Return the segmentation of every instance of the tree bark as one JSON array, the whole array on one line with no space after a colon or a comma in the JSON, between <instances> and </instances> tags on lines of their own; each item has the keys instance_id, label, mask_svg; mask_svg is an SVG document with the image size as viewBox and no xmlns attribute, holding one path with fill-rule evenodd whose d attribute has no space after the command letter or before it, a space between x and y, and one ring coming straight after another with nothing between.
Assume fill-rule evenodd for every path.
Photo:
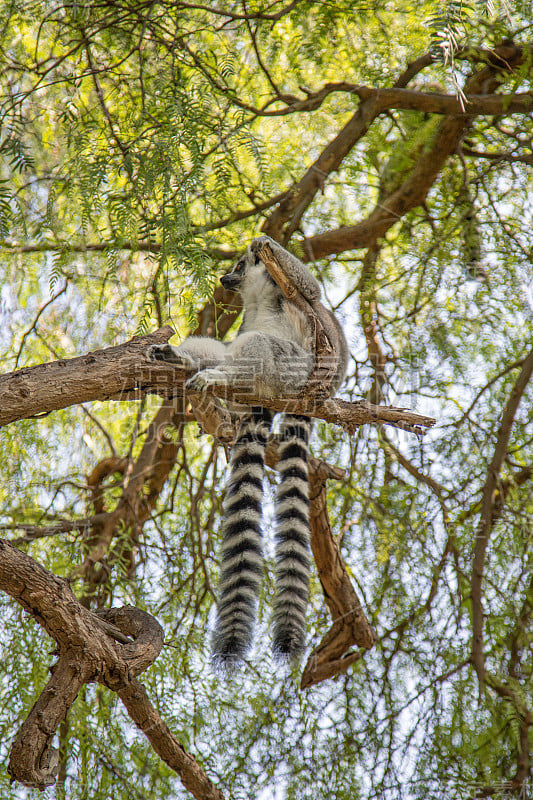
<instances>
[{"instance_id":1,"label":"tree bark","mask_svg":"<svg viewBox=\"0 0 533 800\"><path fill-rule=\"evenodd\" d=\"M144 732L159 755L179 776L185 786L197 800L223 800L223 796L191 754L180 744L153 707L143 686L135 678L155 661L163 646L163 630L157 621L146 612L129 606L92 613L77 600L67 581L58 577L4 540L0 539L0 589L13 597L42 626L58 645L58 660L51 670L51 677L20 729L11 748L8 770L12 778L28 786L42 790L55 782L58 769L58 752L51 747L54 736L84 684L97 681L119 694L135 724Z\"/></svg>"},{"instance_id":2,"label":"tree bark","mask_svg":"<svg viewBox=\"0 0 533 800\"><path fill-rule=\"evenodd\" d=\"M120 345L96 351L71 359L60 360L22 369L0 376L0 426L22 419L43 416L53 411L75 404L95 400L118 399L130 399L140 397L143 381L149 380L151 365L145 358L145 352L149 345L167 342L174 332L170 326L165 326L153 333L133 338L127 342ZM169 377L167 373L167 390Z\"/></svg>"},{"instance_id":3,"label":"tree bark","mask_svg":"<svg viewBox=\"0 0 533 800\"><path fill-rule=\"evenodd\" d=\"M158 393L164 396L184 396L184 381L192 374L168 364L153 364L144 355L149 344L167 342L174 332L168 325L151 334L137 337L123 344L75 358L29 367L0 376L0 426L22 419L44 416L52 411L75 404L96 400L124 400L139 399L143 393ZM420 435L435 423L434 419L408 410L391 406L377 406L364 400L352 403L333 398L322 401L304 398L268 399L225 387L214 387L213 394L223 399L248 404L262 404L278 412L307 414L342 427L351 434L363 423L384 423ZM218 426L221 420L213 418L212 425ZM206 431L214 433L209 426Z\"/></svg>"}]
</instances>

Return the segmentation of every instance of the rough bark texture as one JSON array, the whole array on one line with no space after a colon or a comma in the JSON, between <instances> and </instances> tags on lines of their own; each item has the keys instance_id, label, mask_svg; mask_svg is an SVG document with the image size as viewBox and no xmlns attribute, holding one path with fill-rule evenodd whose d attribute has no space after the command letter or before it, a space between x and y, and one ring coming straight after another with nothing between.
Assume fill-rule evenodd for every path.
<instances>
[{"instance_id":1,"label":"rough bark texture","mask_svg":"<svg viewBox=\"0 0 533 800\"><path fill-rule=\"evenodd\" d=\"M495 49L494 53L502 52L501 63L487 66L472 74L464 84L465 108L459 113L457 107L443 118L429 147L418 159L413 169L403 183L390 195L383 199L365 219L353 226L347 226L310 237L305 242L307 259L320 259L333 254L338 254L350 249L374 246L379 239L409 211L423 203L436 178L449 156L456 151L461 140L476 114L478 95L485 96L495 91L501 83L501 71L510 71L530 55L530 51L513 45ZM524 102L523 112L530 105L529 93L519 102ZM378 102L373 92L363 103ZM399 89L393 88L384 93L397 93ZM505 98L503 102L509 102L510 98ZM377 98L382 96L380 89Z\"/></svg>"},{"instance_id":2,"label":"rough bark texture","mask_svg":"<svg viewBox=\"0 0 533 800\"><path fill-rule=\"evenodd\" d=\"M8 767L11 777L26 785L42 790L55 782L58 768L58 752L52 748L52 740L84 683L97 681L118 692L133 720L149 739L157 753L180 777L185 787L199 800L222 800L222 794L212 783L200 766L175 738L152 705L144 688L136 679L158 656L163 645L163 631L155 619L145 612L132 607L105 610L95 614L86 609L75 597L67 581L59 578L7 542L0 539L0 589L11 595L41 624L58 645L58 660L51 670L51 677L20 729L12 746Z\"/></svg>"},{"instance_id":3,"label":"rough bark texture","mask_svg":"<svg viewBox=\"0 0 533 800\"><path fill-rule=\"evenodd\" d=\"M150 367L145 358L147 346L166 342L175 333L168 325L146 336L135 337L129 341L117 346L91 352L73 359L55 361L23 369L0 376L0 426L25 418L40 416L73 404L106 399L130 399L141 396L139 389L150 374Z\"/></svg>"},{"instance_id":4,"label":"rough bark texture","mask_svg":"<svg viewBox=\"0 0 533 800\"><path fill-rule=\"evenodd\" d=\"M0 426L20 419L36 417L73 404L96 400L124 400L140 397L143 392L159 393L168 396L184 398L184 382L190 374L181 369L164 364L154 364L146 359L145 352L149 344L168 340L174 332L168 325L152 334L135 338L121 345L91 353L86 356L30 367L0 376ZM213 392L219 397L248 404L262 403L279 412L304 413L341 426L352 434L359 425L370 423L388 424L419 434L435 423L434 419L404 409L387 406L376 406L365 401L353 403L335 399L316 401L312 399L266 399L218 386Z\"/></svg>"},{"instance_id":5,"label":"rough bark texture","mask_svg":"<svg viewBox=\"0 0 533 800\"><path fill-rule=\"evenodd\" d=\"M13 777L28 785L43 788L54 781L58 758L51 746L54 735L84 682L99 681L117 691L134 721L168 765L178 773L185 787L196 797L219 800L223 797L191 755L184 750L150 703L144 688L134 677L156 658L163 640L157 622L133 609L110 610L99 620L78 602L66 581L55 576L0 539L0 588L13 596L58 643L59 657L48 683L19 732L11 751L10 770ZM78 522L90 530L88 555L81 569L89 595L98 583L97 568L109 555L116 532L125 529L128 548L133 552L139 531L151 512L175 462L178 446L164 433L167 425L181 426L186 419L185 400L192 402L194 411L206 430L229 442L234 433L231 415L215 397L184 397L183 384L186 374L167 366L148 363L143 356L149 344L166 342L174 332L168 326L148 336L138 337L125 344L69 360L40 365L0 377L0 425L46 414L69 405L92 400L139 398L143 392L156 392L179 399L166 401L154 419L137 461L120 466L131 471L117 507L111 513L102 508L90 518ZM391 108L404 108L445 115L431 143L402 183L363 220L354 225L310 237L304 244L307 261L364 246L375 252L378 240L410 210L422 204L448 157L457 150L474 114L525 113L531 109L532 93L503 97L491 93L498 89L498 72L508 72L532 52L511 43L482 54L485 65L467 81L465 106L455 97L404 90L410 80L433 61L429 54L412 63L389 90L335 83L267 115L313 110L333 91L353 92L360 100L358 109L299 180L282 197L264 223L263 230L286 244L330 175L338 168L378 115ZM341 673L375 643L375 637L346 571L326 513L325 478L341 479L343 472L312 459L310 464L312 547L333 625L309 659L301 679L304 688ZM471 658L482 681L519 710L522 748L516 778L506 788L520 787L528 772L528 735L532 715L514 691L486 669L483 651L483 613L481 597L484 564L490 529L505 499L505 482L499 478L510 430L524 383L531 375L531 356L507 405L485 485L473 564L473 644ZM306 413L343 426L349 432L367 422L391 424L419 434L435 421L401 409L331 399L324 402L291 400L269 402L273 410ZM200 315L197 334L224 336L241 309L237 297L219 287ZM372 351L375 331L368 331L367 339L373 367L380 368L379 353ZM19 253L53 249L51 244L14 247ZM276 464L275 436L269 446L269 463ZM159 245L136 243L136 249L157 250ZM109 242L83 248L98 251L107 250ZM216 257L225 258L231 254L217 251ZM242 397L243 402L255 402L258 398ZM220 303L233 304L220 310Z\"/></svg>"},{"instance_id":6,"label":"rough bark texture","mask_svg":"<svg viewBox=\"0 0 533 800\"><path fill-rule=\"evenodd\" d=\"M179 775L184 786L197 800L223 800L223 794L209 779L203 769L194 758L180 743L153 707L149 699L145 689L139 681L135 680L122 689L118 693L130 716L138 727L146 736L152 745L155 751L165 763Z\"/></svg>"},{"instance_id":7,"label":"rough bark texture","mask_svg":"<svg viewBox=\"0 0 533 800\"><path fill-rule=\"evenodd\" d=\"M327 605L333 620L332 626L309 657L301 678L301 687L305 689L324 680L345 672L347 668L361 657L362 651L350 652L351 646L356 645L366 650L371 648L376 640L376 636L366 617L340 554L339 547L333 535L328 515L326 493L326 478L331 477L320 465L312 465L310 472L310 497L311 547Z\"/></svg>"}]
</instances>

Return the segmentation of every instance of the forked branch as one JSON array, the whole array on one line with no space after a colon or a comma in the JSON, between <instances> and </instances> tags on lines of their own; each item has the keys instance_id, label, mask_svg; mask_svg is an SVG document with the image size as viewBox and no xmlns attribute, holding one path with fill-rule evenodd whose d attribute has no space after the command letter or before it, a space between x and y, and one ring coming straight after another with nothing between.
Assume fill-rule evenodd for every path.
<instances>
[{"instance_id":1,"label":"forked branch","mask_svg":"<svg viewBox=\"0 0 533 800\"><path fill-rule=\"evenodd\" d=\"M87 609L77 600L67 581L58 577L4 540L0 540L0 588L21 604L57 643L58 660L51 670L51 677L18 733L12 746L8 768L12 778L28 786L43 790L56 781L59 753L51 746L57 729L66 716L79 691L85 683L98 682L118 693L136 725L145 733L157 753L179 776L186 788L199 800L223 800L223 796L196 761L175 738L152 705L143 686L135 678L156 660L163 645L163 631L157 621L148 613L132 607L102 611L97 615Z\"/></svg>"}]
</instances>

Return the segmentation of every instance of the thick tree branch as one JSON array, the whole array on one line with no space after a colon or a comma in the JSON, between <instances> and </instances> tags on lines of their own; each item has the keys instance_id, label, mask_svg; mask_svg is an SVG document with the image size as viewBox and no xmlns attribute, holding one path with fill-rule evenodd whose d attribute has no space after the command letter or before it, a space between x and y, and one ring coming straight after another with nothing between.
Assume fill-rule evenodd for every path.
<instances>
[{"instance_id":1,"label":"thick tree branch","mask_svg":"<svg viewBox=\"0 0 533 800\"><path fill-rule=\"evenodd\" d=\"M138 365L145 363L145 352L148 345L167 342L174 332L168 325L151 334L134 338L123 344L102 350L95 351L73 359L55 361L23 369L0 376L0 426L22 419L40 416L68 406L93 400L118 399L129 399L133 396L140 397L139 387L143 374Z\"/></svg>"},{"instance_id":2,"label":"thick tree branch","mask_svg":"<svg viewBox=\"0 0 533 800\"><path fill-rule=\"evenodd\" d=\"M174 332L166 326L152 334L132 339L124 344L71 359L30 367L0 376L0 426L25 418L41 416L57 409L92 400L125 400L138 398L145 392L157 393L174 397L184 395L183 383L189 374L166 364L154 364L146 359L145 352L149 344L167 341ZM361 424L374 423L388 424L421 435L424 429L433 425L435 420L408 410L389 406L376 406L364 400L352 403L333 398L323 401L303 398L287 399L268 399L252 396L247 392L219 387L212 390L218 397L247 404L263 404L277 412L304 413L341 426L352 434Z\"/></svg>"},{"instance_id":3,"label":"thick tree branch","mask_svg":"<svg viewBox=\"0 0 533 800\"><path fill-rule=\"evenodd\" d=\"M435 424L435 419L409 410L392 406L377 406L365 400L350 402L335 398L317 401L312 398L273 399L251 394L247 391L230 390L226 387L211 387L210 391L216 396L227 401L255 405L263 405L278 413L305 414L340 426L350 434L363 424L386 424L421 436Z\"/></svg>"},{"instance_id":4,"label":"thick tree branch","mask_svg":"<svg viewBox=\"0 0 533 800\"><path fill-rule=\"evenodd\" d=\"M143 671L155 660L163 644L162 630L155 620L140 610L128 608L108 612L106 617L127 635L133 635L134 639L127 645L116 644L105 634L95 617L77 601L67 581L55 576L32 559L3 540L0 540L0 589L8 593L29 612L58 644L59 660L53 669L51 679L21 729L13 746L10 761L10 771L13 777L27 785L41 788L54 782L57 758L50 746L56 729L64 719L81 686L88 681L97 681L115 689Z\"/></svg>"},{"instance_id":5,"label":"thick tree branch","mask_svg":"<svg viewBox=\"0 0 533 800\"><path fill-rule=\"evenodd\" d=\"M533 107L533 93L529 92L506 95L490 94L469 94L464 101L456 96L436 93L394 88L377 89L370 87L360 86L354 88L354 92L362 99L366 99L376 97L381 103L386 105L387 110L414 110L423 113L430 113L459 116L482 115L494 116L515 113L530 114Z\"/></svg>"},{"instance_id":6,"label":"thick tree branch","mask_svg":"<svg viewBox=\"0 0 533 800\"><path fill-rule=\"evenodd\" d=\"M328 176L337 170L346 156L366 133L374 119L387 108L382 105L378 94L361 100L356 112L339 132L325 148L299 181L294 183L275 211L270 214L263 226L264 232L286 244L292 234L297 228L305 212L314 199L318 191L322 189ZM409 65L395 83L395 87L402 89L414 76L431 63L432 57L427 54ZM290 219L290 224L282 236L282 228ZM324 100L325 94L318 105Z\"/></svg>"},{"instance_id":7,"label":"thick tree branch","mask_svg":"<svg viewBox=\"0 0 533 800\"><path fill-rule=\"evenodd\" d=\"M491 116L516 113L529 113L533 106L533 96L531 92L517 93L509 95L492 95L470 94L464 102L456 96L440 93L418 91L399 88L378 88L344 82L326 84L323 88L313 93L309 93L306 98L299 100L295 98L284 108L275 110L265 109L255 112L262 116L282 116L298 112L308 112L317 110L331 93L340 92L357 96L361 101L376 100L379 114L387 110L416 110L424 113L449 114L462 116L471 114Z\"/></svg>"},{"instance_id":8,"label":"thick tree branch","mask_svg":"<svg viewBox=\"0 0 533 800\"><path fill-rule=\"evenodd\" d=\"M427 179L419 183L421 175L416 175L387 200L387 210L378 206L367 219L355 225L310 237L306 242L306 255L309 260L321 258L351 249L369 246L405 213L423 202L445 160L456 148L465 129L475 115L529 114L533 108L533 94L529 92L506 95L494 94L500 83L498 76L511 71L531 56L531 47L505 44L491 50L469 51L455 57L488 64L466 80L462 99L452 95L415 91L404 88L409 81L433 60L431 55L427 54L411 64L390 88L378 88L342 82L330 83L301 99L293 97L284 109L257 109L238 102L256 115L275 116L316 110L331 93L345 92L359 96L359 108L306 172L304 176L282 195L282 200L263 225L264 232L286 243L299 224L303 215L330 174L338 169L346 156L366 133L376 117L388 110L413 110L444 115L454 120L456 124L443 127L424 163ZM71 247L72 251L106 251L113 247L155 252L160 250L160 244L148 242L114 244L104 242ZM53 242L27 245L6 242L3 246L15 252L35 252L59 249ZM233 254L213 249L215 257L230 258ZM290 224L282 236L283 226L290 220ZM219 86L220 90L226 92L226 88ZM265 209L272 203L267 201Z\"/></svg>"},{"instance_id":9,"label":"thick tree branch","mask_svg":"<svg viewBox=\"0 0 533 800\"><path fill-rule=\"evenodd\" d=\"M177 773L186 789L198 800L224 800L222 792L212 783L200 765L177 739L160 716L152 704L144 687L139 681L134 680L117 692L130 716L140 730L145 734L155 751L166 764Z\"/></svg>"},{"instance_id":10,"label":"thick tree branch","mask_svg":"<svg viewBox=\"0 0 533 800\"><path fill-rule=\"evenodd\" d=\"M474 108L466 111L463 103L454 95L437 94L428 96L441 98L441 102L419 101L402 93L396 94L394 90L403 88L419 72L434 61L432 54L428 53L413 62L396 82L393 89L368 87L347 82L332 82L313 92L307 90L304 97L282 94L277 91L260 107L254 106L231 93L231 99L234 104L257 117L277 117L300 113L307 113L317 110L331 94L338 92L357 95L362 101L378 96L383 110L398 109L415 109L432 113L451 114L499 114L507 111L525 113L531 108L531 96L526 93L509 97L518 97L515 107L510 107L509 102L501 104L496 100L486 104L472 92ZM520 61L531 57L531 46L523 47L511 43L498 46L492 50L479 50L477 58L472 51L455 54L454 58L490 65L492 69L502 72L511 70L517 64L517 56ZM193 50L183 45L197 66L219 92L229 96L231 90L207 70ZM282 102L286 104L277 108L272 108L273 103ZM412 93L420 96L425 93Z\"/></svg>"},{"instance_id":11,"label":"thick tree branch","mask_svg":"<svg viewBox=\"0 0 533 800\"><path fill-rule=\"evenodd\" d=\"M9 770L12 777L25 785L42 789L54 783L59 759L51 744L55 734L84 683L96 681L119 693L132 719L147 736L158 753L180 777L185 787L199 800L222 800L222 795L195 760L178 742L152 706L144 688L135 678L156 660L163 645L163 632L156 620L144 611L131 607L100 611L101 622L76 599L67 581L56 576L7 542L0 539L0 588L22 605L58 644L59 659L52 669L52 676L21 728L11 749ZM117 628L121 645L107 634Z\"/></svg>"},{"instance_id":12,"label":"thick tree branch","mask_svg":"<svg viewBox=\"0 0 533 800\"><path fill-rule=\"evenodd\" d=\"M444 117L431 140L406 179L394 192L377 205L368 217L355 225L347 226L310 237L305 242L307 260L322 258L356 248L370 247L407 213L423 203L436 178L448 157L456 151L463 136L477 112L474 104L472 108L465 106L465 111L458 114L454 112ZM503 66L487 66L471 75L465 83L464 92L467 104L470 97L489 96L501 85L501 72L510 71L526 57L521 47L505 48L505 60ZM399 91L395 89L382 91Z\"/></svg>"}]
</instances>

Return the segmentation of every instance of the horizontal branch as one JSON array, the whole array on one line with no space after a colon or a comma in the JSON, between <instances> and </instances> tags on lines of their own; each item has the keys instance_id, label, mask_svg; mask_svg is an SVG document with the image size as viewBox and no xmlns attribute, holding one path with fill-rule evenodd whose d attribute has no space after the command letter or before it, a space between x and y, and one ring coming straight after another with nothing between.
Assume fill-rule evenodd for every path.
<instances>
[{"instance_id":1,"label":"horizontal branch","mask_svg":"<svg viewBox=\"0 0 533 800\"><path fill-rule=\"evenodd\" d=\"M74 244L70 242L52 241L46 240L38 242L24 244L12 241L0 241L0 247L9 253L16 254L47 253L51 252L72 253L102 253L106 254L112 251L144 252L151 254L161 253L162 247L158 242L138 240L122 240L112 241L93 242ZM233 260L238 256L239 251L214 247L207 245L205 249L206 254L216 260ZM199 230L207 230L206 226L195 226ZM226 224L232 224L230 220Z\"/></svg>"},{"instance_id":2,"label":"horizontal branch","mask_svg":"<svg viewBox=\"0 0 533 800\"><path fill-rule=\"evenodd\" d=\"M227 387L210 387L210 391L218 398L231 402L242 403L249 405L263 405L278 413L302 414L320 419L328 423L338 425L350 434L363 424L386 424L421 436L435 424L435 419L406 409L392 406L375 405L365 400L350 402L337 398L316 401L312 398L265 398L247 391L231 390ZM195 402L199 395L194 395ZM208 432L215 433L211 428ZM196 411L196 401L194 407Z\"/></svg>"},{"instance_id":3,"label":"horizontal branch","mask_svg":"<svg viewBox=\"0 0 533 800\"><path fill-rule=\"evenodd\" d=\"M531 49L512 45L494 49L485 54L490 65L473 73L465 82L461 96L464 106L457 97L408 90L398 83L390 89L375 89L368 87L354 87L361 95L360 110L370 104L373 114L390 108L399 107L442 114L442 119L422 154L401 185L391 194L383 199L366 218L355 224L317 234L306 239L304 243L305 260L316 260L357 248L371 247L412 209L423 204L438 175L449 156L455 152L471 122L478 113L503 114L515 95L501 96L495 93L501 85L501 73L512 71L530 57ZM533 94L518 95L517 108L520 113L530 113L533 106ZM287 197L279 206L288 204Z\"/></svg>"},{"instance_id":4,"label":"horizontal branch","mask_svg":"<svg viewBox=\"0 0 533 800\"><path fill-rule=\"evenodd\" d=\"M174 333L172 328L166 326L150 334L134 338L120 345L96 351L71 359L60 360L22 369L0 376L0 426L20 419L37 417L71 405L97 400L116 399L128 399L127 394L138 390L144 375L138 365L145 363L145 350L152 344L165 343Z\"/></svg>"},{"instance_id":5,"label":"horizontal branch","mask_svg":"<svg viewBox=\"0 0 533 800\"><path fill-rule=\"evenodd\" d=\"M396 88L379 89L363 86L354 87L353 92L362 99L373 97L379 99L380 104L385 104L388 110L414 110L419 112L452 115L456 116L483 115L495 116L510 113L530 113L533 108L533 93L529 92L506 95L490 94L492 95L472 94L468 95L463 99L456 96L438 93L432 93Z\"/></svg>"},{"instance_id":6,"label":"horizontal branch","mask_svg":"<svg viewBox=\"0 0 533 800\"><path fill-rule=\"evenodd\" d=\"M0 426L25 418L35 418L74 404L97 400L124 400L139 399L144 393L158 393L167 397L185 394L184 382L191 373L164 363L156 364L147 360L145 353L149 345L167 341L175 333L168 325L151 334L137 337L121 345L93 352L73 359L58 361L26 368L0 376ZM306 398L282 399L269 399L221 386L212 388L213 394L223 399L250 405L262 404L277 412L306 414L340 426L351 434L362 424L383 423L421 435L435 423L434 419L405 409L388 406L377 406L364 400L352 403L335 398L319 401Z\"/></svg>"},{"instance_id":7,"label":"horizontal branch","mask_svg":"<svg viewBox=\"0 0 533 800\"><path fill-rule=\"evenodd\" d=\"M425 108L416 101L411 100L405 95L395 93L397 89L378 89L345 82L331 82L314 92L306 91L304 99L291 95L281 95L278 99L287 104L279 109L269 109L272 99L260 109L243 103L238 104L259 116L284 116L288 114L313 111L319 108L328 96L337 92L356 94L362 101L372 97L379 97L380 103L384 104L384 109L414 109L443 114L466 113L456 95L438 95L445 99L444 103ZM516 64L529 61L533 54L532 45L520 46L511 42L497 46L492 50L470 48L454 53L455 60L463 60L483 65L502 72L510 71ZM410 65L396 83L394 87L403 88L420 71L435 60L434 54L426 53ZM515 108L505 108L501 111L491 111L491 104L479 103L477 112L470 108L470 113L488 114L524 112L531 108L531 93L529 93L530 101L525 100L526 109L519 100ZM472 96L468 100L473 100L473 104L487 95ZM424 96L423 92L408 92L413 95ZM417 102L415 107L411 102Z\"/></svg>"},{"instance_id":8,"label":"horizontal branch","mask_svg":"<svg viewBox=\"0 0 533 800\"><path fill-rule=\"evenodd\" d=\"M364 136L375 119L383 110L376 97L361 101L356 111L343 127L325 147L299 180L294 182L279 205L267 218L263 226L264 232L276 239L287 243L294 231L298 229L303 216L312 203L318 191L322 190L329 175L338 170L346 156ZM394 88L403 89L412 78L432 62L432 55L425 54L408 65L395 82ZM283 227L288 222L287 230L283 231Z\"/></svg>"},{"instance_id":9,"label":"horizontal branch","mask_svg":"<svg viewBox=\"0 0 533 800\"><path fill-rule=\"evenodd\" d=\"M379 105L379 113L388 110L415 110L425 113L464 115L474 114L479 115L498 115L508 113L527 113L533 108L533 94L528 92L506 95L493 94L489 95L475 94L468 95L465 99L442 93L427 92L396 88L378 88L344 82L326 84L323 88L301 99L291 97L287 106L280 109L265 109L255 111L261 116L282 116L298 112L309 112L318 109L330 94L340 92L357 96L361 101L375 99Z\"/></svg>"}]
</instances>

